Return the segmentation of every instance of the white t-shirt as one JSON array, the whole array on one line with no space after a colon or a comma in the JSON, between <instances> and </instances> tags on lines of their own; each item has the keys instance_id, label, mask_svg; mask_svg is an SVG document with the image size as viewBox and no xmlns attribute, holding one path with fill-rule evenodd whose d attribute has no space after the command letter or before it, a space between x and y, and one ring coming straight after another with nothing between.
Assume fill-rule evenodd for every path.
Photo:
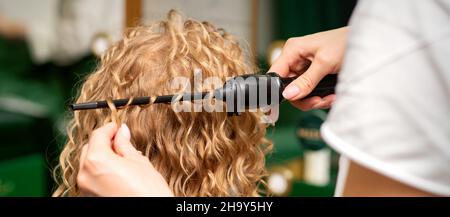
<instances>
[{"instance_id":1,"label":"white t-shirt","mask_svg":"<svg viewBox=\"0 0 450 217\"><path fill-rule=\"evenodd\" d=\"M427 1L419 0L375 1L360 0L350 21L350 33L345 61L341 70L337 90L337 100L321 130L324 140L333 148L342 154L341 169L338 180L336 195L340 195L345 178L347 158L386 176L424 191L440 195L450 196L450 0Z\"/></svg>"}]
</instances>

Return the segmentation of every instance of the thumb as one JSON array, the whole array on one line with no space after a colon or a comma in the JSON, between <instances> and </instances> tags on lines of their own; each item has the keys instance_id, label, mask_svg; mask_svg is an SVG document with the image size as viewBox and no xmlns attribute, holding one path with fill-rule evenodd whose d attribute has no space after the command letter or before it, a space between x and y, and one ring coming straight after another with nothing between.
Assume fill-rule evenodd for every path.
<instances>
[{"instance_id":1,"label":"thumb","mask_svg":"<svg viewBox=\"0 0 450 217\"><path fill-rule=\"evenodd\" d=\"M126 124L122 124L118 130L115 136L113 144L114 149L116 153L122 156L128 156L136 154L138 152L135 148L131 143L130 138L131 140L131 134L129 129L127 125Z\"/></svg>"},{"instance_id":2,"label":"thumb","mask_svg":"<svg viewBox=\"0 0 450 217\"><path fill-rule=\"evenodd\" d=\"M319 64L318 65L317 61L312 63L308 70L301 75L299 77L286 87L282 94L283 94L283 97L291 101L301 99L309 94L317 85L324 76L332 72L329 68Z\"/></svg>"}]
</instances>

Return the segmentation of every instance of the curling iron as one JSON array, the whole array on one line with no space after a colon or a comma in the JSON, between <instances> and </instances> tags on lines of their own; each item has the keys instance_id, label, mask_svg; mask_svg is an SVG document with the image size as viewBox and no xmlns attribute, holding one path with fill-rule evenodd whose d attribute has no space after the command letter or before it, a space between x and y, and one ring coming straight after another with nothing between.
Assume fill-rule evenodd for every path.
<instances>
[{"instance_id":1,"label":"curling iron","mask_svg":"<svg viewBox=\"0 0 450 217\"><path fill-rule=\"evenodd\" d=\"M130 99L120 99L112 100L112 103L118 108L134 105L144 105L156 103L172 103L175 98L178 101L189 101L205 99L209 94L213 94L212 98L226 102L226 112L234 114L238 114L248 109L254 109L281 103L284 99L282 93L286 86L298 77L281 78L277 73L270 72L266 74L252 74L237 76L225 82L223 86L211 92L203 92L185 93L170 95L163 95L155 97L146 96L133 98L130 102ZM329 74L323 78L311 93L303 98L315 96L323 97L334 93L337 80L337 74ZM73 110L82 110L104 108L108 108L108 104L106 100L104 101L98 101L73 104L69 107Z\"/></svg>"}]
</instances>

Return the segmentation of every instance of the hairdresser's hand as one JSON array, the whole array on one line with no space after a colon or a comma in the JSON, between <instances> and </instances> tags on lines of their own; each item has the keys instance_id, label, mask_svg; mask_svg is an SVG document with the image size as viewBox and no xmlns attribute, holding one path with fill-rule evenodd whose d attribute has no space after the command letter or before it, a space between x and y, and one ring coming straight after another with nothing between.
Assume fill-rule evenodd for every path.
<instances>
[{"instance_id":1,"label":"hairdresser's hand","mask_svg":"<svg viewBox=\"0 0 450 217\"><path fill-rule=\"evenodd\" d=\"M80 159L80 169L77 178L77 183L84 195L107 196L173 196L173 194L162 176L142 153L136 150L130 142L130 132L127 126L123 125L118 129L115 123L109 123L93 131L87 144L83 147Z\"/></svg>"},{"instance_id":2,"label":"hairdresser's hand","mask_svg":"<svg viewBox=\"0 0 450 217\"><path fill-rule=\"evenodd\" d=\"M284 98L288 99L296 107L304 111L319 108L329 108L335 99L335 93L322 98L317 96L299 100L307 95L312 91L322 78L328 74L335 73L340 69L344 54L346 45L347 34L350 29L347 27L337 29L318 33L302 37L290 38L286 43L280 56L270 68L269 72L277 72L281 77L286 77L300 74L301 76L287 86L283 93Z\"/></svg>"}]
</instances>

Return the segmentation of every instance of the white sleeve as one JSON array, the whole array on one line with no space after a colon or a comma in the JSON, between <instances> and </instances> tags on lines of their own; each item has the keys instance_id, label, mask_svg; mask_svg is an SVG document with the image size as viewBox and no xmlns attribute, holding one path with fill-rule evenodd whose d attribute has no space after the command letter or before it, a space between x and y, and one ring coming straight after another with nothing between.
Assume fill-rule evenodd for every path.
<instances>
[{"instance_id":1,"label":"white sleeve","mask_svg":"<svg viewBox=\"0 0 450 217\"><path fill-rule=\"evenodd\" d=\"M395 1L367 1L361 0L356 8L350 24L351 31L345 61L341 71L337 88L337 100L321 130L322 136L329 145L351 160L391 178L421 190L440 195L450 196L450 42L450 1L399 0Z\"/></svg>"}]
</instances>

